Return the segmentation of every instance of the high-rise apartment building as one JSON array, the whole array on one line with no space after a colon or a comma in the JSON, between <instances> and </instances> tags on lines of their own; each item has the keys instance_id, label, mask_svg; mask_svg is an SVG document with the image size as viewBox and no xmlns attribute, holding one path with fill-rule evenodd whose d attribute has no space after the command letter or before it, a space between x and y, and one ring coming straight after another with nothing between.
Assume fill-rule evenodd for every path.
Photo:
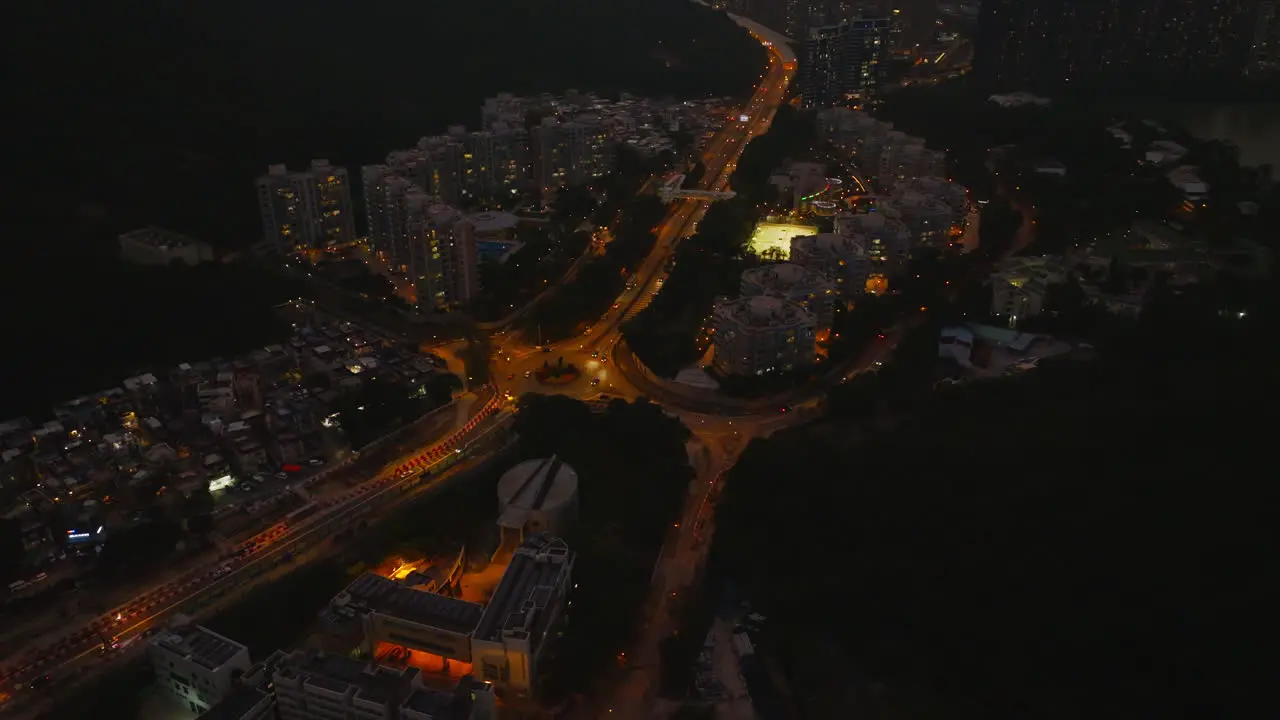
<instances>
[{"instance_id":1,"label":"high-rise apartment building","mask_svg":"<svg viewBox=\"0 0 1280 720\"><path fill-rule=\"evenodd\" d=\"M456 307L470 300L478 289L478 270L474 232L456 209L440 202L387 164L362 167L362 174L371 248L394 272L410 279L414 285L419 307L440 310Z\"/></svg>"},{"instance_id":2,"label":"high-rise apartment building","mask_svg":"<svg viewBox=\"0 0 1280 720\"><path fill-rule=\"evenodd\" d=\"M713 310L714 366L724 375L758 375L770 372L783 372L810 365L815 361L817 323L815 317L800 305L786 300L761 295L717 303Z\"/></svg>"},{"instance_id":3,"label":"high-rise apartment building","mask_svg":"<svg viewBox=\"0 0 1280 720\"><path fill-rule=\"evenodd\" d=\"M553 195L563 187L584 183L604 175L613 168L614 150L605 125L590 117L580 117L568 122L561 122L554 118L546 118L532 132L533 167L537 187L544 197Z\"/></svg>"},{"instance_id":4,"label":"high-rise apartment building","mask_svg":"<svg viewBox=\"0 0 1280 720\"><path fill-rule=\"evenodd\" d=\"M271 165L266 174L257 179L256 186L264 237L282 253L340 247L356 240L348 174L345 168L333 166L325 159L312 160L309 170L291 173L285 165Z\"/></svg>"},{"instance_id":5,"label":"high-rise apartment building","mask_svg":"<svg viewBox=\"0 0 1280 720\"><path fill-rule=\"evenodd\" d=\"M501 122L494 122L485 130L468 133L464 139L463 172L464 179L463 192L467 199L478 199L494 202L508 201L517 196L526 183L528 160L528 136L522 127L514 127Z\"/></svg>"},{"instance_id":6,"label":"high-rise apartment building","mask_svg":"<svg viewBox=\"0 0 1280 720\"><path fill-rule=\"evenodd\" d=\"M802 95L805 108L824 108L840 106L863 107L874 103L877 89L884 80L889 50L889 19L856 19L834 25L810 28L805 41L805 61L802 66Z\"/></svg>"},{"instance_id":7,"label":"high-rise apartment building","mask_svg":"<svg viewBox=\"0 0 1280 720\"><path fill-rule=\"evenodd\" d=\"M984 0L975 44L974 79L985 88L1034 91L1079 87L1122 90L1134 88L1191 89L1220 80L1235 80L1246 69L1256 18L1256 0Z\"/></svg>"}]
</instances>

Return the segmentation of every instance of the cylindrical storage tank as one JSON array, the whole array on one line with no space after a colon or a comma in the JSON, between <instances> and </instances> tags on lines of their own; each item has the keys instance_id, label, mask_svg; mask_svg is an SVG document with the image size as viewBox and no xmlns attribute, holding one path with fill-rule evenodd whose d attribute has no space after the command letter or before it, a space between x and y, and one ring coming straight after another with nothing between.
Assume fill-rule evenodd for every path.
<instances>
[{"instance_id":1,"label":"cylindrical storage tank","mask_svg":"<svg viewBox=\"0 0 1280 720\"><path fill-rule=\"evenodd\" d=\"M554 536L563 536L569 525L576 519L578 504L578 476L572 468L554 456L550 458L528 460L518 464L504 473L497 484L500 516L497 524L504 528L521 531L522 536L546 531Z\"/></svg>"}]
</instances>

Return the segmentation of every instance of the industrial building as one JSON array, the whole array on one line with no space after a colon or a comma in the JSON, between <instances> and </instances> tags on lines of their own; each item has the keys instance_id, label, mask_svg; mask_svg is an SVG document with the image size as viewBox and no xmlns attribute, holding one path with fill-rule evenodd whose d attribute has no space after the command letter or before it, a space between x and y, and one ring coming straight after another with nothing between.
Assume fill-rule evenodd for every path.
<instances>
[{"instance_id":1,"label":"industrial building","mask_svg":"<svg viewBox=\"0 0 1280 720\"><path fill-rule=\"evenodd\" d=\"M415 589L399 582L373 573L366 573L355 580L331 601L331 609L334 613L357 620L362 628L363 652L372 654L377 644L384 642L420 650L441 656L445 659L471 663L470 637L484 613L484 606L438 594Z\"/></svg>"},{"instance_id":2,"label":"industrial building","mask_svg":"<svg viewBox=\"0 0 1280 720\"><path fill-rule=\"evenodd\" d=\"M159 685L175 697L182 706L193 712L205 712L232 690L236 677L250 668L250 661L247 647L203 627L184 623L180 620L178 624L155 635L150 641L148 652Z\"/></svg>"},{"instance_id":3,"label":"industrial building","mask_svg":"<svg viewBox=\"0 0 1280 720\"><path fill-rule=\"evenodd\" d=\"M724 375L756 375L777 371L787 371L812 364L815 360L817 323L814 316L797 303L770 297L757 296L717 303L713 311L714 367Z\"/></svg>"},{"instance_id":4,"label":"industrial building","mask_svg":"<svg viewBox=\"0 0 1280 720\"><path fill-rule=\"evenodd\" d=\"M279 720L348 720L354 718L365 720L491 720L496 718L496 703L491 687L465 676L454 691L439 690L425 686L418 668L394 668L375 665L344 656L312 651L295 651L291 653L277 652L267 663L273 667L272 682Z\"/></svg>"},{"instance_id":5,"label":"industrial building","mask_svg":"<svg viewBox=\"0 0 1280 720\"><path fill-rule=\"evenodd\" d=\"M576 556L562 540L540 533L531 537L515 552L473 635L472 650L474 672L480 680L489 682L501 689L522 696L531 696L535 689L539 664L567 606L567 595L572 586L571 571Z\"/></svg>"},{"instance_id":6,"label":"industrial building","mask_svg":"<svg viewBox=\"0 0 1280 720\"><path fill-rule=\"evenodd\" d=\"M500 513L498 524L505 533L519 540L544 531L560 537L576 518L578 507L578 477L573 468L554 457L528 460L516 465L502 475L497 486Z\"/></svg>"},{"instance_id":7,"label":"industrial building","mask_svg":"<svg viewBox=\"0 0 1280 720\"><path fill-rule=\"evenodd\" d=\"M834 305L836 284L826 275L796 263L775 263L743 271L740 280L742 297L766 296L779 298L800 304L815 318L818 332L831 328Z\"/></svg>"},{"instance_id":8,"label":"industrial building","mask_svg":"<svg viewBox=\"0 0 1280 720\"><path fill-rule=\"evenodd\" d=\"M358 626L362 652L371 654L380 642L437 655L444 659L471 664L480 680L492 683L498 690L518 695L531 695L536 685L538 663L546 648L546 641L565 609L575 554L560 540L544 532L528 536L515 551L487 605L483 605L429 592L371 573L362 575L332 600L326 615L331 621ZM524 497L517 491L511 498L519 503ZM559 507L568 507L568 496ZM549 492L556 490L554 481Z\"/></svg>"},{"instance_id":9,"label":"industrial building","mask_svg":"<svg viewBox=\"0 0 1280 720\"><path fill-rule=\"evenodd\" d=\"M855 234L843 235L835 233L823 233L815 235L794 237L791 242L790 261L795 264L821 274L830 279L840 295L847 297L861 293L873 265L867 251L868 238Z\"/></svg>"}]
</instances>

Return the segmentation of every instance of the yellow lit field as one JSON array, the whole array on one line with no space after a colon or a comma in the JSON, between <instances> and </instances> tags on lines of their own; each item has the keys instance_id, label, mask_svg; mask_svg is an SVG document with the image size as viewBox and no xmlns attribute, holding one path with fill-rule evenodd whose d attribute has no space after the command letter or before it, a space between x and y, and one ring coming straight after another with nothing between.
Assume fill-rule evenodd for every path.
<instances>
[{"instance_id":1,"label":"yellow lit field","mask_svg":"<svg viewBox=\"0 0 1280 720\"><path fill-rule=\"evenodd\" d=\"M776 247L780 252L783 258L789 257L790 242L793 237L817 234L817 228L810 226L797 224L760 222L754 229L749 244L749 249L758 255L763 255L765 251Z\"/></svg>"}]
</instances>

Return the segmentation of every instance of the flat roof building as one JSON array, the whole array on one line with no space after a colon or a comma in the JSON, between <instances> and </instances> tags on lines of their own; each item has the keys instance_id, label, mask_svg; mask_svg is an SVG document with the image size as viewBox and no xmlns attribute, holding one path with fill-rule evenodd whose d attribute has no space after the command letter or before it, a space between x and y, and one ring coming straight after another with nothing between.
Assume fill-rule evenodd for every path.
<instances>
[{"instance_id":1,"label":"flat roof building","mask_svg":"<svg viewBox=\"0 0 1280 720\"><path fill-rule=\"evenodd\" d=\"M833 315L836 283L826 275L796 263L777 263L750 269L743 272L740 279L742 297L766 296L775 297L800 304L814 316L819 330L830 328Z\"/></svg>"},{"instance_id":2,"label":"flat roof building","mask_svg":"<svg viewBox=\"0 0 1280 720\"><path fill-rule=\"evenodd\" d=\"M263 720L276 718L274 694L256 686L237 684L219 701L199 716L198 720Z\"/></svg>"},{"instance_id":3,"label":"flat roof building","mask_svg":"<svg viewBox=\"0 0 1280 720\"><path fill-rule=\"evenodd\" d=\"M567 604L567 595L572 586L571 573L576 556L563 541L545 534L531 536L515 552L475 631L472 644L473 666L478 678L518 695L531 696L535 688L539 663Z\"/></svg>"},{"instance_id":4,"label":"flat roof building","mask_svg":"<svg viewBox=\"0 0 1280 720\"><path fill-rule=\"evenodd\" d=\"M193 239L184 235L154 226L148 226L118 235L121 259L135 264L167 266L176 261L191 266L214 260L211 245Z\"/></svg>"},{"instance_id":5,"label":"flat roof building","mask_svg":"<svg viewBox=\"0 0 1280 720\"><path fill-rule=\"evenodd\" d=\"M331 601L329 615L359 619L363 632L362 652L371 653L378 643L383 642L473 664L478 679L518 695L531 695L536 683L538 663L567 602L572 566L576 556L563 541L544 532L530 536L517 548L488 604L484 606L417 589L371 573L360 577Z\"/></svg>"},{"instance_id":6,"label":"flat roof building","mask_svg":"<svg viewBox=\"0 0 1280 720\"><path fill-rule=\"evenodd\" d=\"M756 375L776 371L786 371L812 364L815 360L816 318L799 304L771 297L758 296L717 303L713 311L714 367L725 375Z\"/></svg>"},{"instance_id":7,"label":"flat roof building","mask_svg":"<svg viewBox=\"0 0 1280 720\"><path fill-rule=\"evenodd\" d=\"M156 635L151 639L148 651L159 684L176 697L183 706L196 713L207 711L230 692L237 676L251 668L247 647L201 626L180 625Z\"/></svg>"},{"instance_id":8,"label":"flat roof building","mask_svg":"<svg viewBox=\"0 0 1280 720\"><path fill-rule=\"evenodd\" d=\"M417 668L395 669L364 662L349 657L319 652L295 651L289 654L278 653L272 678L279 720L346 720L353 718L372 720L394 720L399 718L399 708L414 691L422 687L420 672Z\"/></svg>"},{"instance_id":9,"label":"flat roof building","mask_svg":"<svg viewBox=\"0 0 1280 720\"><path fill-rule=\"evenodd\" d=\"M353 582L330 603L334 612L357 614L362 624L365 651L371 653L378 642L386 642L439 655L447 659L471 662L470 636L484 614L484 606L413 588L373 573L366 573Z\"/></svg>"}]
</instances>

